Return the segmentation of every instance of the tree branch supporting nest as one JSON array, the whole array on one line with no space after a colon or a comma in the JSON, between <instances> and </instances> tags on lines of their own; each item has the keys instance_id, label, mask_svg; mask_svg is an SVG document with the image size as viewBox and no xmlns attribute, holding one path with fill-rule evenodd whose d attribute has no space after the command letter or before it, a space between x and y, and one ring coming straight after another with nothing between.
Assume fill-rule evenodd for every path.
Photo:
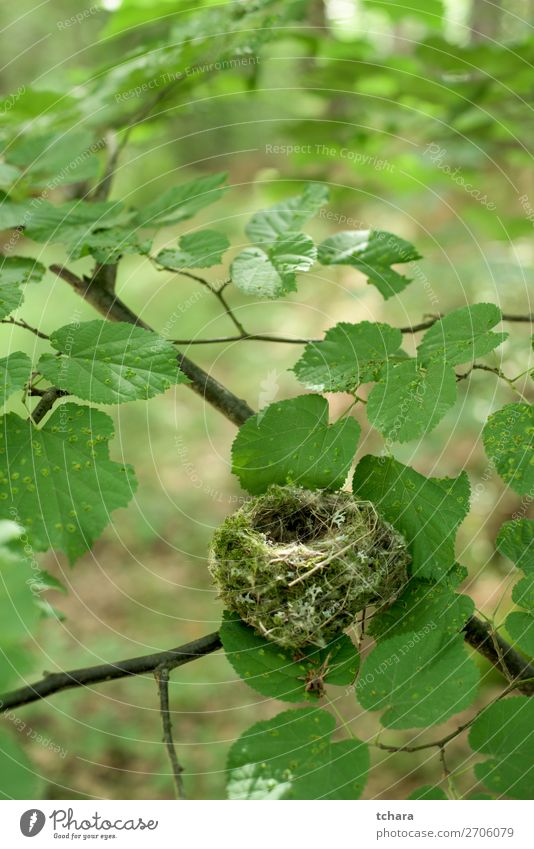
<instances>
[{"instance_id":1,"label":"tree branch supporting nest","mask_svg":"<svg viewBox=\"0 0 534 849\"><path fill-rule=\"evenodd\" d=\"M63 690L95 684L150 672L155 673L164 668L168 670L178 667L218 650L222 647L218 633L214 632L180 647L167 651L106 664L46 675L43 679L33 684L0 696L0 714L50 696ZM464 627L464 640L489 661L511 682L516 682L518 690L526 695L534 696L534 668L511 645L492 631L490 625L472 616Z\"/></svg>"},{"instance_id":2,"label":"tree branch supporting nest","mask_svg":"<svg viewBox=\"0 0 534 849\"><path fill-rule=\"evenodd\" d=\"M169 669L178 667L218 650L222 646L218 633L214 632L177 648L153 654L123 660L112 663L83 668L65 672L48 674L41 680L33 684L0 696L0 714L12 708L26 705L67 689L90 685L146 673L154 673L157 669L165 666Z\"/></svg>"}]
</instances>

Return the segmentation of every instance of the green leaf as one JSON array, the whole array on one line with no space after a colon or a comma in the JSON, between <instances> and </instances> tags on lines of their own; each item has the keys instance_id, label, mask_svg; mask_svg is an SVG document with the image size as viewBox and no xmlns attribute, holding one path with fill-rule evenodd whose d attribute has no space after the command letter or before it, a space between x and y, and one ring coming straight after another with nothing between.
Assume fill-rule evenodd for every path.
<instances>
[{"instance_id":1,"label":"green leaf","mask_svg":"<svg viewBox=\"0 0 534 849\"><path fill-rule=\"evenodd\" d=\"M386 367L381 380L373 389L368 399L367 410L369 421L390 441L403 442L418 438L430 432L439 422L456 401L456 378L453 369L445 363L433 363L426 368L413 358L404 362Z\"/></svg>"},{"instance_id":2,"label":"green leaf","mask_svg":"<svg viewBox=\"0 0 534 849\"><path fill-rule=\"evenodd\" d=\"M335 720L329 713L309 708L286 711L267 721L257 723L247 730L232 746L228 759L228 794L230 799L289 799L293 800L332 799L354 800L361 797L369 768L369 757L367 745L355 739L332 743L331 737L335 729Z\"/></svg>"},{"instance_id":3,"label":"green leaf","mask_svg":"<svg viewBox=\"0 0 534 849\"><path fill-rule=\"evenodd\" d=\"M529 574L515 585L512 590L512 599L517 605L533 612L534 614L534 572Z\"/></svg>"},{"instance_id":4,"label":"green leaf","mask_svg":"<svg viewBox=\"0 0 534 849\"><path fill-rule=\"evenodd\" d=\"M99 264L116 264L124 254L147 255L150 251L152 243L149 239L140 240L135 232L125 227L111 227L109 228L87 233L81 242L70 251L70 258L75 259L88 255L93 256Z\"/></svg>"},{"instance_id":5,"label":"green leaf","mask_svg":"<svg viewBox=\"0 0 534 849\"><path fill-rule=\"evenodd\" d=\"M279 237L266 251L257 247L246 248L232 261L231 270L232 282L246 294L258 297L276 298L297 290L295 272L308 271L315 261L316 255L316 248L311 238L303 234L289 233Z\"/></svg>"},{"instance_id":6,"label":"green leaf","mask_svg":"<svg viewBox=\"0 0 534 849\"><path fill-rule=\"evenodd\" d=\"M23 537L21 541L22 529L12 521L0 520L0 620L2 624L0 635L0 693L10 688L28 668L30 661L29 655L24 646L33 632L39 618L39 612L35 603L35 597L30 586L32 575L30 568L31 560L22 553Z\"/></svg>"},{"instance_id":7,"label":"green leaf","mask_svg":"<svg viewBox=\"0 0 534 849\"><path fill-rule=\"evenodd\" d=\"M38 282L45 272L44 266L30 258L22 257L0 256L0 320L8 316L22 304L24 297L20 285L27 282Z\"/></svg>"},{"instance_id":8,"label":"green leaf","mask_svg":"<svg viewBox=\"0 0 534 849\"><path fill-rule=\"evenodd\" d=\"M353 418L347 418L328 426L328 402L318 395L306 395L270 405L243 424L232 446L233 471L238 477L243 487L253 494L261 494L273 483L284 485L292 483L311 489L338 489L343 485L355 452L360 433L360 426Z\"/></svg>"},{"instance_id":9,"label":"green leaf","mask_svg":"<svg viewBox=\"0 0 534 849\"><path fill-rule=\"evenodd\" d=\"M468 653L461 635L451 637L434 623L419 631L407 632L379 643L362 665L356 688L356 695L361 705L369 711L385 711L380 722L386 727L399 729L404 728L425 727L441 723L470 705L475 699L479 677L478 669Z\"/></svg>"},{"instance_id":10,"label":"green leaf","mask_svg":"<svg viewBox=\"0 0 534 849\"><path fill-rule=\"evenodd\" d=\"M424 785L414 790L408 797L409 800L448 800L446 793L441 788L430 785Z\"/></svg>"},{"instance_id":11,"label":"green leaf","mask_svg":"<svg viewBox=\"0 0 534 849\"><path fill-rule=\"evenodd\" d=\"M44 265L29 257L2 256L0 267L0 280L2 285L7 284L21 284L29 282L39 282L44 275L46 270Z\"/></svg>"},{"instance_id":12,"label":"green leaf","mask_svg":"<svg viewBox=\"0 0 534 849\"><path fill-rule=\"evenodd\" d=\"M5 199L0 205L0 230L9 229L25 226L31 216L32 208L32 202L15 203Z\"/></svg>"},{"instance_id":13,"label":"green leaf","mask_svg":"<svg viewBox=\"0 0 534 849\"><path fill-rule=\"evenodd\" d=\"M179 270L185 268L207 268L221 263L223 254L231 246L225 234L212 230L203 230L182 236L179 241L179 250L167 249L162 251L157 255L156 260L159 264L167 268Z\"/></svg>"},{"instance_id":14,"label":"green leaf","mask_svg":"<svg viewBox=\"0 0 534 849\"><path fill-rule=\"evenodd\" d=\"M385 300L402 291L411 281L394 270L389 266L421 259L420 255L410 243L386 231L372 230L363 230L359 231L343 231L328 238L318 246L318 261L324 265L350 265L368 276L368 283L375 284Z\"/></svg>"},{"instance_id":15,"label":"green leaf","mask_svg":"<svg viewBox=\"0 0 534 849\"><path fill-rule=\"evenodd\" d=\"M68 403L58 408L41 428L37 429L30 422L12 414L3 417L0 433L0 503L2 516L16 515L26 530L30 543L36 550L44 551L52 547L66 552L71 563L89 548L108 523L113 510L127 505L137 484L132 469L109 460L108 442L113 437L113 421L99 410Z\"/></svg>"},{"instance_id":16,"label":"green leaf","mask_svg":"<svg viewBox=\"0 0 534 849\"><path fill-rule=\"evenodd\" d=\"M22 800L28 800L40 797L40 782L35 768L28 759L26 754L15 737L7 728L0 728L0 798Z\"/></svg>"},{"instance_id":17,"label":"green leaf","mask_svg":"<svg viewBox=\"0 0 534 849\"><path fill-rule=\"evenodd\" d=\"M506 629L513 642L524 652L531 657L534 657L534 612L513 611L506 617L505 624Z\"/></svg>"},{"instance_id":18,"label":"green leaf","mask_svg":"<svg viewBox=\"0 0 534 849\"><path fill-rule=\"evenodd\" d=\"M469 733L469 742L474 751L489 756L488 760L475 764L475 775L490 791L516 799L531 800L534 771L534 700L526 696L512 696L498 701L488 707L475 721Z\"/></svg>"},{"instance_id":19,"label":"green leaf","mask_svg":"<svg viewBox=\"0 0 534 849\"><path fill-rule=\"evenodd\" d=\"M426 628L437 625L441 632L451 635L459 633L474 610L474 601L467 596L455 593L446 585L412 579L400 597L388 608L374 615L370 623L369 632L376 639L390 638L406 632L421 631Z\"/></svg>"},{"instance_id":20,"label":"green leaf","mask_svg":"<svg viewBox=\"0 0 534 849\"><path fill-rule=\"evenodd\" d=\"M500 345L507 337L508 333L495 333L491 329L502 320L502 313L494 304L482 303L455 310L434 324L425 334L418 348L418 356L424 362L436 361L445 362L452 366L476 359L488 353Z\"/></svg>"},{"instance_id":21,"label":"green leaf","mask_svg":"<svg viewBox=\"0 0 534 849\"><path fill-rule=\"evenodd\" d=\"M226 611L220 631L220 636L227 658L240 677L255 690L265 696L291 702L314 701L323 693L322 684L348 685L355 680L359 664L359 655L351 640L345 635L341 635L323 649L312 647L300 652L283 648L261 637L251 628Z\"/></svg>"},{"instance_id":22,"label":"green leaf","mask_svg":"<svg viewBox=\"0 0 534 849\"><path fill-rule=\"evenodd\" d=\"M146 205L135 213L134 223L140 227L157 228L166 226L192 218L196 213L220 199L227 189L221 187L227 178L228 173L224 172L192 180L170 189L165 192L155 201Z\"/></svg>"},{"instance_id":23,"label":"green leaf","mask_svg":"<svg viewBox=\"0 0 534 849\"><path fill-rule=\"evenodd\" d=\"M486 454L494 463L498 473L508 486L521 495L530 495L534 490L534 406L523 403L513 403L505 406L489 417L482 434Z\"/></svg>"},{"instance_id":24,"label":"green leaf","mask_svg":"<svg viewBox=\"0 0 534 849\"><path fill-rule=\"evenodd\" d=\"M116 201L103 203L91 203L80 201L75 201L56 206L43 201L29 209L25 223L25 235L38 242L61 242L66 244L74 257L83 255L85 245L92 239L95 232L121 224L130 216L123 211L122 204Z\"/></svg>"},{"instance_id":25,"label":"green leaf","mask_svg":"<svg viewBox=\"0 0 534 849\"><path fill-rule=\"evenodd\" d=\"M354 391L360 384L378 379L379 373L390 355L394 355L402 343L402 334L399 330L386 324L363 321L357 324L341 322L328 330L323 341L308 344L299 360L292 369L301 383L311 389L320 391L341 392Z\"/></svg>"},{"instance_id":26,"label":"green leaf","mask_svg":"<svg viewBox=\"0 0 534 849\"><path fill-rule=\"evenodd\" d=\"M30 378L32 369L32 363L29 357L25 353L19 352L15 352L5 357L0 359L0 405L4 405L7 400L16 392L22 390Z\"/></svg>"},{"instance_id":27,"label":"green leaf","mask_svg":"<svg viewBox=\"0 0 534 849\"><path fill-rule=\"evenodd\" d=\"M359 462L354 475L353 490L356 497L370 501L376 505L380 513L405 537L412 555L412 573L418 577L439 580L446 576L455 563L454 546L456 531L468 512L470 489L466 472L454 479L427 478L410 468L389 457L380 458L368 455Z\"/></svg>"},{"instance_id":28,"label":"green leaf","mask_svg":"<svg viewBox=\"0 0 534 849\"><path fill-rule=\"evenodd\" d=\"M319 210L328 200L329 194L327 186L313 183L306 186L302 194L292 197L269 208L255 213L244 230L253 244L266 247L272 245L280 236L292 231L299 231Z\"/></svg>"},{"instance_id":29,"label":"green leaf","mask_svg":"<svg viewBox=\"0 0 534 849\"><path fill-rule=\"evenodd\" d=\"M534 520L522 519L520 520L513 520L503 524L500 529L496 544L499 551L527 574L534 571Z\"/></svg>"},{"instance_id":30,"label":"green leaf","mask_svg":"<svg viewBox=\"0 0 534 849\"><path fill-rule=\"evenodd\" d=\"M49 184L53 187L93 178L98 173L99 165L95 152L98 148L94 143L93 134L84 130L69 130L71 131L50 132L43 134L27 133L6 150L5 157L8 162L25 169L25 177L30 180L31 184L39 187Z\"/></svg>"},{"instance_id":31,"label":"green leaf","mask_svg":"<svg viewBox=\"0 0 534 849\"><path fill-rule=\"evenodd\" d=\"M121 403L136 400L145 400L165 391L172 385L187 382L187 377L179 370L176 349L172 343L163 339L153 332L127 323L112 323L105 321L95 320L61 327L50 336L50 343L61 355L44 354L39 361L37 368L51 383L82 399L104 404Z\"/></svg>"}]
</instances>

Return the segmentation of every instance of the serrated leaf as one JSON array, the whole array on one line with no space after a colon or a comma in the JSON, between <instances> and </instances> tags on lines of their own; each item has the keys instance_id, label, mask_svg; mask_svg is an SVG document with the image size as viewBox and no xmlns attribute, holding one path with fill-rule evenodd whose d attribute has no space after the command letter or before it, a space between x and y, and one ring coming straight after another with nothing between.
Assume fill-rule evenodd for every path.
<instances>
[{"instance_id":1,"label":"serrated leaf","mask_svg":"<svg viewBox=\"0 0 534 849\"><path fill-rule=\"evenodd\" d=\"M0 523L3 538L0 547L0 606L2 625L0 636L0 647L5 651L6 647L16 645L27 638L38 620L38 613L35 608L34 599L29 583L30 574L17 543L24 530L11 521L2 519Z\"/></svg>"},{"instance_id":2,"label":"serrated leaf","mask_svg":"<svg viewBox=\"0 0 534 849\"><path fill-rule=\"evenodd\" d=\"M32 207L31 202L24 202L18 203L7 200L3 200L0 204L0 230L9 229L25 226L31 215Z\"/></svg>"},{"instance_id":3,"label":"serrated leaf","mask_svg":"<svg viewBox=\"0 0 534 849\"><path fill-rule=\"evenodd\" d=\"M233 261L231 265L231 275L233 284L246 294L262 298L275 298L296 290L296 284L294 275L282 276L276 269L265 252L261 248L250 247L241 252Z\"/></svg>"},{"instance_id":4,"label":"serrated leaf","mask_svg":"<svg viewBox=\"0 0 534 849\"><path fill-rule=\"evenodd\" d=\"M531 657L534 657L534 612L513 611L506 616L505 626L508 633L513 642L524 652Z\"/></svg>"},{"instance_id":5,"label":"serrated leaf","mask_svg":"<svg viewBox=\"0 0 534 849\"><path fill-rule=\"evenodd\" d=\"M2 320L8 316L17 309L22 303L24 299L23 293L19 285L11 283L3 284L0 279L0 320Z\"/></svg>"},{"instance_id":6,"label":"serrated leaf","mask_svg":"<svg viewBox=\"0 0 534 849\"><path fill-rule=\"evenodd\" d=\"M526 577L520 580L512 589L512 599L517 605L533 612L534 614L534 573L529 573Z\"/></svg>"},{"instance_id":7,"label":"serrated leaf","mask_svg":"<svg viewBox=\"0 0 534 849\"><path fill-rule=\"evenodd\" d=\"M430 785L424 785L415 789L408 797L409 800L433 800L437 801L444 800L448 800L446 793L441 788Z\"/></svg>"},{"instance_id":8,"label":"serrated leaf","mask_svg":"<svg viewBox=\"0 0 534 849\"><path fill-rule=\"evenodd\" d=\"M289 232L277 238L270 246L267 252L270 260L282 276L290 275L295 273L308 271L315 262L317 253L313 240L308 236L301 233Z\"/></svg>"},{"instance_id":9,"label":"serrated leaf","mask_svg":"<svg viewBox=\"0 0 534 849\"><path fill-rule=\"evenodd\" d=\"M13 799L20 800L26 800L40 798L40 781L36 769L31 763L12 731L7 728L0 728L0 798L7 800Z\"/></svg>"},{"instance_id":10,"label":"serrated leaf","mask_svg":"<svg viewBox=\"0 0 534 849\"><path fill-rule=\"evenodd\" d=\"M457 528L468 513L470 489L466 472L454 479L427 478L410 468L389 457L380 458L368 455L359 462L354 474L353 489L355 496L373 502L381 514L405 537L412 555L412 574L418 577L437 581L445 577L455 563L454 544Z\"/></svg>"},{"instance_id":11,"label":"serrated leaf","mask_svg":"<svg viewBox=\"0 0 534 849\"><path fill-rule=\"evenodd\" d=\"M196 213L220 199L227 189L221 187L227 178L228 173L224 172L192 180L171 188L162 194L158 199L138 210L134 217L134 223L139 227L158 228L192 218Z\"/></svg>"},{"instance_id":12,"label":"serrated leaf","mask_svg":"<svg viewBox=\"0 0 534 849\"><path fill-rule=\"evenodd\" d=\"M124 254L147 255L150 251L152 243L150 239L140 240L136 232L126 227L111 227L108 229L96 230L85 235L81 242L72 248L69 254L72 259L76 259L89 255L93 256L98 264L116 264Z\"/></svg>"},{"instance_id":13,"label":"serrated leaf","mask_svg":"<svg viewBox=\"0 0 534 849\"><path fill-rule=\"evenodd\" d=\"M347 685L354 681L359 664L359 655L351 640L345 635L341 635L324 648L309 647L304 651L289 650L276 645L260 636L251 628L227 611L220 630L220 636L227 658L234 669L246 683L264 696L290 702L315 701L322 693L322 684Z\"/></svg>"},{"instance_id":14,"label":"serrated leaf","mask_svg":"<svg viewBox=\"0 0 534 849\"><path fill-rule=\"evenodd\" d=\"M67 245L71 254L75 257L83 254L84 247L95 232L114 227L128 220L129 213L124 212L122 204L116 201L99 203L92 203L80 201L74 201L55 206L44 200L30 208L25 221L25 235L38 242L61 242Z\"/></svg>"},{"instance_id":15,"label":"serrated leaf","mask_svg":"<svg viewBox=\"0 0 534 849\"><path fill-rule=\"evenodd\" d=\"M397 329L386 324L363 321L357 324L341 322L328 330L323 341L308 344L299 360L292 369L301 383L311 389L322 391L347 392L354 391L360 384L377 379L382 368L390 355L394 355L402 343L402 333Z\"/></svg>"},{"instance_id":16,"label":"serrated leaf","mask_svg":"<svg viewBox=\"0 0 534 849\"><path fill-rule=\"evenodd\" d=\"M99 167L93 135L84 129L66 131L56 131L39 134L32 132L24 135L6 150L5 155L7 161L24 169L24 175L35 187L50 184L54 186L67 184L93 178L98 173Z\"/></svg>"},{"instance_id":17,"label":"serrated leaf","mask_svg":"<svg viewBox=\"0 0 534 849\"><path fill-rule=\"evenodd\" d=\"M296 272L308 270L314 264L316 256L316 248L311 238L303 234L289 233L279 237L266 251L257 247L250 247L241 252L233 261L231 265L232 282L246 294L258 297L276 298L296 290Z\"/></svg>"},{"instance_id":18,"label":"serrated leaf","mask_svg":"<svg viewBox=\"0 0 534 849\"><path fill-rule=\"evenodd\" d=\"M326 186L312 183L307 185L301 194L276 204L268 209L259 211L253 215L245 228L246 234L253 243L260 246L270 246L280 236L290 231L299 231L307 221L311 219L328 200L329 194Z\"/></svg>"},{"instance_id":19,"label":"serrated leaf","mask_svg":"<svg viewBox=\"0 0 534 849\"><path fill-rule=\"evenodd\" d=\"M0 635L0 693L8 689L28 668L30 661L29 655L24 646L33 631L39 619L39 612L35 604L29 560L22 550L24 542L23 529L11 520L0 520L0 620L2 624Z\"/></svg>"},{"instance_id":20,"label":"serrated leaf","mask_svg":"<svg viewBox=\"0 0 534 849\"><path fill-rule=\"evenodd\" d=\"M16 392L22 390L30 378L32 369L32 363L29 357L23 352L15 352L5 357L0 359L0 405L4 405L7 400Z\"/></svg>"},{"instance_id":21,"label":"serrated leaf","mask_svg":"<svg viewBox=\"0 0 534 849\"><path fill-rule=\"evenodd\" d=\"M46 270L44 265L30 257L2 256L0 263L0 282L2 285L7 284L21 284L29 282L39 282L44 275Z\"/></svg>"},{"instance_id":22,"label":"serrated leaf","mask_svg":"<svg viewBox=\"0 0 534 849\"><path fill-rule=\"evenodd\" d=\"M474 751L489 756L487 760L475 765L475 775L490 791L516 799L531 800L534 774L534 700L526 696L512 696L498 701L487 708L475 721L469 733L469 743Z\"/></svg>"},{"instance_id":23,"label":"serrated leaf","mask_svg":"<svg viewBox=\"0 0 534 849\"><path fill-rule=\"evenodd\" d=\"M430 433L456 401L456 378L453 369L445 363L432 363L426 368L413 358L404 362L388 365L384 370L382 379L372 390L368 398L367 411L369 421L390 441L405 442Z\"/></svg>"},{"instance_id":24,"label":"serrated leaf","mask_svg":"<svg viewBox=\"0 0 534 849\"><path fill-rule=\"evenodd\" d=\"M328 238L318 246L318 261L324 265L350 265L368 276L368 282L376 286L385 300L400 292L412 281L394 270L389 266L421 259L420 255L410 243L386 231L374 230L362 230L358 231L343 231Z\"/></svg>"},{"instance_id":25,"label":"serrated leaf","mask_svg":"<svg viewBox=\"0 0 534 849\"><path fill-rule=\"evenodd\" d=\"M179 249L166 249L157 254L156 261L161 265L170 269L207 268L221 263L223 254L231 246L225 234L212 230L204 230L182 236L179 241Z\"/></svg>"},{"instance_id":26,"label":"serrated leaf","mask_svg":"<svg viewBox=\"0 0 534 849\"><path fill-rule=\"evenodd\" d=\"M347 418L328 425L328 402L318 395L305 395L270 405L243 424L232 446L232 470L238 477L243 487L253 494L261 494L273 483L283 485L292 483L310 489L339 489L343 484L351 464L360 434L360 426L353 418Z\"/></svg>"},{"instance_id":27,"label":"serrated leaf","mask_svg":"<svg viewBox=\"0 0 534 849\"><path fill-rule=\"evenodd\" d=\"M335 720L331 715L323 711L307 708L283 712L270 720L253 725L232 746L228 759L228 794L230 799L291 799L295 800L328 799L359 799L363 791L369 767L369 757L367 745L355 739L332 743L331 736L335 729Z\"/></svg>"},{"instance_id":28,"label":"serrated leaf","mask_svg":"<svg viewBox=\"0 0 534 849\"><path fill-rule=\"evenodd\" d=\"M113 421L99 410L68 403L57 409L41 429L11 413L3 417L0 430L0 517L15 515L25 528L30 544L40 552L52 547L66 552L71 563L89 548L109 522L111 511L127 505L136 487L132 469L109 460L108 442L113 435Z\"/></svg>"},{"instance_id":29,"label":"serrated leaf","mask_svg":"<svg viewBox=\"0 0 534 849\"><path fill-rule=\"evenodd\" d=\"M476 359L488 353L500 345L507 337L508 333L495 333L491 329L502 320L502 314L498 307L493 304L482 303L455 310L436 322L425 334L418 348L418 356L424 362L436 361L445 362L452 366Z\"/></svg>"},{"instance_id":30,"label":"serrated leaf","mask_svg":"<svg viewBox=\"0 0 534 849\"><path fill-rule=\"evenodd\" d=\"M112 323L106 321L96 320L64 326L50 336L50 343L61 355L44 354L39 361L37 368L51 383L82 399L104 404L121 403L136 400L145 400L167 390L171 385L188 382L178 366L176 350L172 343L163 339L153 332L127 323Z\"/></svg>"},{"instance_id":31,"label":"serrated leaf","mask_svg":"<svg viewBox=\"0 0 534 849\"><path fill-rule=\"evenodd\" d=\"M382 725L393 729L424 727L441 723L470 705L475 700L479 678L478 668L468 654L461 634L451 637L435 624L433 629L429 626L419 631L404 633L379 643L363 663L356 687L356 694L361 706L372 711L385 711L381 718Z\"/></svg>"},{"instance_id":32,"label":"serrated leaf","mask_svg":"<svg viewBox=\"0 0 534 849\"><path fill-rule=\"evenodd\" d=\"M507 485L521 495L530 495L534 490L534 406L524 403L513 403L505 406L489 417L483 430L483 441L487 456L494 462L497 472Z\"/></svg>"},{"instance_id":33,"label":"serrated leaf","mask_svg":"<svg viewBox=\"0 0 534 849\"><path fill-rule=\"evenodd\" d=\"M534 520L522 519L506 522L501 527L496 542L497 548L501 553L515 563L515 565L526 573L534 573Z\"/></svg>"},{"instance_id":34,"label":"serrated leaf","mask_svg":"<svg viewBox=\"0 0 534 849\"><path fill-rule=\"evenodd\" d=\"M451 635L459 633L474 610L474 601L467 596L455 593L446 585L412 579L402 594L392 605L374 615L369 626L369 633L378 640L393 637L403 633L420 631L437 624L441 632Z\"/></svg>"}]
</instances>

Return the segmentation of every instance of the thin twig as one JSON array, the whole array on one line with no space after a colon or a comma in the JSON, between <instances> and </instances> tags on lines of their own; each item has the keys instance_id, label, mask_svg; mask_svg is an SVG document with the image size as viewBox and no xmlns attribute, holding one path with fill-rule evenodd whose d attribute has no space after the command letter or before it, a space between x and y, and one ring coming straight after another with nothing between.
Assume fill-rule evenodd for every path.
<instances>
[{"instance_id":1,"label":"thin twig","mask_svg":"<svg viewBox=\"0 0 534 849\"><path fill-rule=\"evenodd\" d=\"M421 744L414 746L394 746L374 741L373 745L377 748L387 751L396 753L400 752L409 753L417 752L431 748L439 748L442 752L446 745L470 727L482 713L494 704L516 689L521 689L520 682L516 681L509 684L505 689L489 702L485 705L472 717L467 721L445 736L437 740L425 744ZM531 682L534 686L534 677Z\"/></svg>"},{"instance_id":2,"label":"thin twig","mask_svg":"<svg viewBox=\"0 0 534 849\"><path fill-rule=\"evenodd\" d=\"M30 325L23 319L5 318L0 321L0 323L5 324L12 324L27 330L31 332L38 337L42 339L48 340L50 337L46 334Z\"/></svg>"},{"instance_id":3,"label":"thin twig","mask_svg":"<svg viewBox=\"0 0 534 849\"><path fill-rule=\"evenodd\" d=\"M185 789L182 776L183 768L179 762L174 743L172 731L172 723L169 705L169 670L167 666L163 665L155 670L154 675L158 688L163 731L163 739L172 769L176 793L176 797L181 800L186 799Z\"/></svg>"},{"instance_id":4,"label":"thin twig","mask_svg":"<svg viewBox=\"0 0 534 849\"><path fill-rule=\"evenodd\" d=\"M418 324L401 328L399 328L402 333L416 333L430 328L444 316L441 315L436 315ZM511 322L515 322L534 323L534 314L519 315L515 314L501 314L502 321Z\"/></svg>"},{"instance_id":5,"label":"thin twig","mask_svg":"<svg viewBox=\"0 0 534 849\"><path fill-rule=\"evenodd\" d=\"M172 340L174 344L187 346L192 345L200 345L215 344L242 341L261 341L277 343L305 345L311 343L318 343L322 340L316 339L291 338L265 334L255 334L243 333L238 335L217 337L206 339L182 339Z\"/></svg>"},{"instance_id":6,"label":"thin twig","mask_svg":"<svg viewBox=\"0 0 534 849\"><path fill-rule=\"evenodd\" d=\"M240 334L240 339L247 338L249 335L240 321L238 320L223 294L225 285L218 289L213 286L209 281L199 275L193 273L182 269L172 269L178 274L199 283L205 287L218 299L224 310Z\"/></svg>"}]
</instances>

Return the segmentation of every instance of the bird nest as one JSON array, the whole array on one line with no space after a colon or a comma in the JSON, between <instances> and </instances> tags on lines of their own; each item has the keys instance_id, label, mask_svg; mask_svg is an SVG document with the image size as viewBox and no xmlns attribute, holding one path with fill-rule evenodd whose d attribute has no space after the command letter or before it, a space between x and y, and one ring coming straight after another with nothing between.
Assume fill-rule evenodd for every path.
<instances>
[{"instance_id":1,"label":"bird nest","mask_svg":"<svg viewBox=\"0 0 534 849\"><path fill-rule=\"evenodd\" d=\"M355 621L358 613L370 605L381 607L390 604L397 596L407 581L407 567L410 561L404 539L387 523L381 519L370 502L358 502L348 493L313 492L292 486L282 487L272 485L265 494L250 500L218 528L213 537L210 554L210 570L226 608L235 613L264 637L282 646L298 648L310 644L324 646Z\"/></svg>"}]
</instances>

